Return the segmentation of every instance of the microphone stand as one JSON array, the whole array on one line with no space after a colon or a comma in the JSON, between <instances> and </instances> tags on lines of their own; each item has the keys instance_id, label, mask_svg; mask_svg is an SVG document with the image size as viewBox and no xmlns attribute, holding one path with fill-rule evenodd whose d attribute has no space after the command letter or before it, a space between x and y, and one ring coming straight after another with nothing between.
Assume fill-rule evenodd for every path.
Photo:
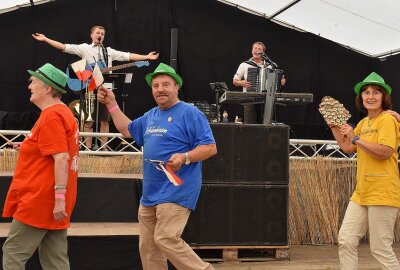
<instances>
[{"instance_id":1,"label":"microphone stand","mask_svg":"<svg viewBox=\"0 0 400 270\"><path fill-rule=\"evenodd\" d=\"M104 63L106 68L108 67L108 56L106 48L105 48L101 42L101 38L99 36L99 44L102 50Z\"/></svg>"},{"instance_id":2,"label":"microphone stand","mask_svg":"<svg viewBox=\"0 0 400 270\"><path fill-rule=\"evenodd\" d=\"M96 95L96 119L95 132L98 133L99 133L99 102ZM102 47L101 38L100 36L98 39L98 61L96 61L95 60L95 65L99 62L100 64L101 60L100 47ZM93 150L96 150L95 151L99 149L98 142L98 136L96 136L95 139L94 143ZM103 54L104 56L104 53Z\"/></svg>"},{"instance_id":3,"label":"microphone stand","mask_svg":"<svg viewBox=\"0 0 400 270\"><path fill-rule=\"evenodd\" d=\"M264 52L262 55L262 58L269 64L274 68L272 69L275 69L279 66L271 60Z\"/></svg>"}]
</instances>

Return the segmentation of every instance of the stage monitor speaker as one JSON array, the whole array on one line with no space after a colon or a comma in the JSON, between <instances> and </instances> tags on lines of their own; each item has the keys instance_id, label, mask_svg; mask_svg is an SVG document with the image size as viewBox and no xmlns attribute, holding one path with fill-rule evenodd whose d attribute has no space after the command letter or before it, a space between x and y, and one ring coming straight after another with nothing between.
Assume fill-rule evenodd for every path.
<instances>
[{"instance_id":1,"label":"stage monitor speaker","mask_svg":"<svg viewBox=\"0 0 400 270\"><path fill-rule=\"evenodd\" d=\"M288 206L288 186L270 185L240 185L218 184L203 184L202 189L196 210L191 214L183 235L183 239L189 244L194 245L288 245Z\"/></svg>"},{"instance_id":2,"label":"stage monitor speaker","mask_svg":"<svg viewBox=\"0 0 400 270\"><path fill-rule=\"evenodd\" d=\"M281 124L279 125L243 124L227 123L210 123L216 143L218 151L217 155L210 158L203 162L203 183L223 183L264 184L288 184L289 178L289 126Z\"/></svg>"},{"instance_id":3,"label":"stage monitor speaker","mask_svg":"<svg viewBox=\"0 0 400 270\"><path fill-rule=\"evenodd\" d=\"M107 177L83 177L79 176L78 180L77 201L71 219L72 222L138 222L137 213L138 215L139 202L141 195L142 185L140 179L109 178ZM3 211L4 205L9 188L12 180L12 176L0 176L0 215ZM0 223L6 222L10 222L11 219L0 217ZM101 198L99 200L99 194L101 194Z\"/></svg>"},{"instance_id":4,"label":"stage monitor speaker","mask_svg":"<svg viewBox=\"0 0 400 270\"><path fill-rule=\"evenodd\" d=\"M3 218L1 217L1 213L3 213L5 200L6 200L7 194L12 180L12 176L1 176L0 179L0 223L7 222L11 222L11 218Z\"/></svg>"}]
</instances>

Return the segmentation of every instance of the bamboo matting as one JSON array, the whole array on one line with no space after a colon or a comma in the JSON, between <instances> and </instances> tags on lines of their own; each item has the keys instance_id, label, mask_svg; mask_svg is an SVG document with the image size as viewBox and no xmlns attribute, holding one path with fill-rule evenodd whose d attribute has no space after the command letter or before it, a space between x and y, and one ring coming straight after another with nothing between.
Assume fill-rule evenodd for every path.
<instances>
[{"instance_id":1,"label":"bamboo matting","mask_svg":"<svg viewBox=\"0 0 400 270\"><path fill-rule=\"evenodd\" d=\"M350 198L355 188L356 182L356 161L347 159L336 159L332 158L316 157L317 158L295 159L290 159L289 171L290 175L289 198L289 241L291 245L306 244L338 244L337 236ZM395 228L395 242L400 242L400 224L398 216Z\"/></svg>"},{"instance_id":2,"label":"bamboo matting","mask_svg":"<svg viewBox=\"0 0 400 270\"><path fill-rule=\"evenodd\" d=\"M79 160L79 173L87 173L110 174L142 174L142 155L132 155L112 156L80 155ZM18 152L12 149L4 149L0 151L0 172L14 172L17 161L18 156Z\"/></svg>"}]
</instances>

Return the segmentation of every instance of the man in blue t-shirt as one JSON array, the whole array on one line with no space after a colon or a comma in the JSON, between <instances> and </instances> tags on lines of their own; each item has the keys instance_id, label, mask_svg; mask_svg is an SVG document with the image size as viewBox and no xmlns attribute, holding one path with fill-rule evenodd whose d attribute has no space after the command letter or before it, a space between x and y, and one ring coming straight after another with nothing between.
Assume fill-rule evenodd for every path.
<instances>
[{"instance_id":1,"label":"man in blue t-shirt","mask_svg":"<svg viewBox=\"0 0 400 270\"><path fill-rule=\"evenodd\" d=\"M201 188L202 175L201 162L217 153L216 145L207 119L204 114L195 107L179 100L178 92L183 83L182 79L173 68L165 64L161 63L153 73L147 74L145 78L152 90L152 94L158 106L147 112L142 116L132 121L120 110L113 94L109 89L103 87L99 89L97 96L99 101L105 104L110 112L115 126L124 137L132 137L138 145L144 146L143 159L143 193L139 208L140 250L143 270L168 270L167 259L178 269L208 269L214 269L209 263L203 262L191 248L182 240L181 235L186 225L190 212L195 209ZM179 186L179 179L183 182Z\"/></svg>"}]
</instances>

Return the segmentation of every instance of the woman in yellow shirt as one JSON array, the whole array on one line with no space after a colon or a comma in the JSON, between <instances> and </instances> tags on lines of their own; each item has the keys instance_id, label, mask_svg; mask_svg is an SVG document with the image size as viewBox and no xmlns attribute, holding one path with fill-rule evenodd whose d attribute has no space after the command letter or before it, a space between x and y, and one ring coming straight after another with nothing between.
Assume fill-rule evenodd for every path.
<instances>
[{"instance_id":1,"label":"woman in yellow shirt","mask_svg":"<svg viewBox=\"0 0 400 270\"><path fill-rule=\"evenodd\" d=\"M385 83L383 78L374 72L373 72L361 82L355 85L354 90L357 95L356 100L356 107L368 115L354 128L347 124L340 126L331 126L332 133L343 151L347 153L357 152L357 185L348 205L343 222L338 235L340 267L343 270L356 270L358 265L358 255L357 248L360 240L369 228L369 237L371 253L378 261L383 269L400 270L400 266L392 247L394 235L394 227L400 202L400 182L398 164L398 146L400 142L400 135L397 121L395 117L383 111L392 109L391 96L392 89Z\"/></svg>"}]
</instances>

